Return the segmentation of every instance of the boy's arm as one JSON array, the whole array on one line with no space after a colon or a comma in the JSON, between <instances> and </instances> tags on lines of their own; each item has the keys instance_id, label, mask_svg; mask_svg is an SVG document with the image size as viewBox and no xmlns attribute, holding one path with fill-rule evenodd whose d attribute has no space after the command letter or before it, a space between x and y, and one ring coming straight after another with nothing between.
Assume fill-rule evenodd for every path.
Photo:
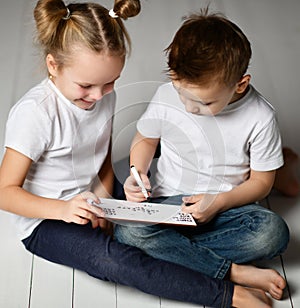
<instances>
[{"instance_id":1,"label":"boy's arm","mask_svg":"<svg viewBox=\"0 0 300 308\"><path fill-rule=\"evenodd\" d=\"M160 140L159 138L146 138L138 132L135 136L132 142L130 154L130 165L134 165L140 174L147 174L148 171Z\"/></svg>"},{"instance_id":2,"label":"boy's arm","mask_svg":"<svg viewBox=\"0 0 300 308\"><path fill-rule=\"evenodd\" d=\"M241 206L261 200L267 196L271 190L275 179L276 170L263 172L251 170L249 179L227 192L223 192L216 195L201 194L183 198L184 203L189 203L193 205L189 206L183 206L182 208L184 212L191 213L196 220L201 223L205 223L209 221L218 213L223 212L229 209Z\"/></svg>"},{"instance_id":3,"label":"boy's arm","mask_svg":"<svg viewBox=\"0 0 300 308\"><path fill-rule=\"evenodd\" d=\"M220 194L220 201L221 211L240 206L246 204L253 203L261 200L267 196L270 192L274 183L275 178L276 170L270 171L259 171L251 170L249 179L243 183L237 186L230 191L226 192Z\"/></svg>"},{"instance_id":4,"label":"boy's arm","mask_svg":"<svg viewBox=\"0 0 300 308\"><path fill-rule=\"evenodd\" d=\"M159 138L146 138L139 133L137 133L133 140L131 147L130 158L130 165L134 165L139 174L144 185L146 189L151 189L149 180L147 174L149 169L157 147L160 140ZM141 189L138 185L133 175L130 175L126 180L124 184L124 189L127 200L135 202L140 202L146 199Z\"/></svg>"}]
</instances>

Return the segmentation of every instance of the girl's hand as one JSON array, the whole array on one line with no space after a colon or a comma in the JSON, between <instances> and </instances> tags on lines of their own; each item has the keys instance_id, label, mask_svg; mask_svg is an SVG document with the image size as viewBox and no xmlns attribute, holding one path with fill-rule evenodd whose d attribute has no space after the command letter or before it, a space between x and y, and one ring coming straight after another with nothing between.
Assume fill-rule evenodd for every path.
<instances>
[{"instance_id":1,"label":"girl's hand","mask_svg":"<svg viewBox=\"0 0 300 308\"><path fill-rule=\"evenodd\" d=\"M91 200L96 203L100 203L98 197L94 194L90 192L85 192L78 195L67 201L66 200L66 205L62 207L61 219L67 222L71 222L84 225L91 221L93 229L100 226L99 221L99 217L104 217L104 213L101 208L91 204Z\"/></svg>"},{"instance_id":2,"label":"girl's hand","mask_svg":"<svg viewBox=\"0 0 300 308\"><path fill-rule=\"evenodd\" d=\"M186 213L190 213L194 218L196 221L203 224L208 222L215 217L215 216L219 211L218 199L218 195L208 194L198 194L191 196L182 198L183 203L182 206L182 211Z\"/></svg>"},{"instance_id":3,"label":"girl's hand","mask_svg":"<svg viewBox=\"0 0 300 308\"><path fill-rule=\"evenodd\" d=\"M105 234L111 236L113 236L114 226L112 222L108 220L107 220L104 218L98 218L98 227L100 227Z\"/></svg>"},{"instance_id":4,"label":"girl's hand","mask_svg":"<svg viewBox=\"0 0 300 308\"><path fill-rule=\"evenodd\" d=\"M137 202L141 202L146 200L146 199L141 189L138 185L133 175L130 175L126 180L124 184L124 189L127 201ZM144 185L147 190L150 190L151 188L150 182L146 174L140 174L141 179Z\"/></svg>"}]
</instances>

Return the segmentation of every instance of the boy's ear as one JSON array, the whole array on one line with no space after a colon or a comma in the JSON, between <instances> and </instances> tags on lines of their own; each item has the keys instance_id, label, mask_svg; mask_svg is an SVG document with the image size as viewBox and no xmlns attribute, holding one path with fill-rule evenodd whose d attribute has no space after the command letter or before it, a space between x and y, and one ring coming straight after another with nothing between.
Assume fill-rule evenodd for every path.
<instances>
[{"instance_id":1,"label":"boy's ear","mask_svg":"<svg viewBox=\"0 0 300 308\"><path fill-rule=\"evenodd\" d=\"M246 76L245 74L237 84L236 93L241 94L246 90L250 82L251 77L248 73Z\"/></svg>"},{"instance_id":2,"label":"boy's ear","mask_svg":"<svg viewBox=\"0 0 300 308\"><path fill-rule=\"evenodd\" d=\"M48 70L49 74L54 77L56 77L58 69L58 66L55 59L52 54L48 54L46 57L46 63Z\"/></svg>"}]
</instances>

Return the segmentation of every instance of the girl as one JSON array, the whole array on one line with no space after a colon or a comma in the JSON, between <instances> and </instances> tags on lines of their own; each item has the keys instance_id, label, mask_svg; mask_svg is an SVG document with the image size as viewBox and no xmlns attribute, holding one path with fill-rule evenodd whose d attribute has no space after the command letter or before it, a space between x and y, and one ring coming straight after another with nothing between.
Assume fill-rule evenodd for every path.
<instances>
[{"instance_id":1,"label":"girl","mask_svg":"<svg viewBox=\"0 0 300 308\"><path fill-rule=\"evenodd\" d=\"M48 77L28 92L12 109L8 117L5 144L6 149L0 170L0 208L13 213L19 232L19 237L30 252L50 261L72 267L86 272L93 277L135 287L145 292L159 296L216 307L270 307L269 300L263 291L235 286L229 281L213 279L175 264L155 259L145 254L141 250L115 242L105 231L109 231L109 224L105 219L97 218L104 213L88 204L89 199L97 202L99 197L107 197L111 195L113 187L113 175L110 158L110 139L116 96L113 90L115 81L119 78L124 65L126 53L130 46L129 38L121 20L137 15L140 10L140 4L138 0L115 1L114 7L110 11L100 5L91 3L73 3L66 6L61 0L39 0L34 10L38 40L44 52L48 73Z\"/></svg>"}]
</instances>

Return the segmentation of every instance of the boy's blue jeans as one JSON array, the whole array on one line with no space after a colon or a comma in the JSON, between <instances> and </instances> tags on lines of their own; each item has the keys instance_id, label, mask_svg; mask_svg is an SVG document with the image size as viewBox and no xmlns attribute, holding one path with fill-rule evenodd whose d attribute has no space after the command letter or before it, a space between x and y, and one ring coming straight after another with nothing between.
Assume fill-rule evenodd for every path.
<instances>
[{"instance_id":1,"label":"boy's blue jeans","mask_svg":"<svg viewBox=\"0 0 300 308\"><path fill-rule=\"evenodd\" d=\"M90 224L86 225L80 225L53 220L44 220L34 231L29 237L23 240L24 244L29 251L47 260L75 268L86 272L93 277L126 285L133 287L150 294L181 301L190 302L211 307L218 307L227 308L231 307L233 291L233 285L230 281L215 279L176 264L156 259L145 254L139 249L119 243L103 233L100 228L93 229ZM99 301L101 308L101 297Z\"/></svg>"},{"instance_id":2,"label":"boy's blue jeans","mask_svg":"<svg viewBox=\"0 0 300 308\"><path fill-rule=\"evenodd\" d=\"M158 224L149 226L120 225L116 225L115 236L119 242L128 244L139 248L148 254L156 258L176 263L200 272L215 278L223 279L227 274L232 262L239 264L262 259L270 259L281 253L286 249L289 239L289 231L287 226L283 219L273 212L257 204L251 204L229 210L219 214L211 222L195 227L173 227L169 225ZM153 199L153 202L164 202L169 204L180 205L182 202L182 195L165 198L159 198Z\"/></svg>"}]
</instances>

